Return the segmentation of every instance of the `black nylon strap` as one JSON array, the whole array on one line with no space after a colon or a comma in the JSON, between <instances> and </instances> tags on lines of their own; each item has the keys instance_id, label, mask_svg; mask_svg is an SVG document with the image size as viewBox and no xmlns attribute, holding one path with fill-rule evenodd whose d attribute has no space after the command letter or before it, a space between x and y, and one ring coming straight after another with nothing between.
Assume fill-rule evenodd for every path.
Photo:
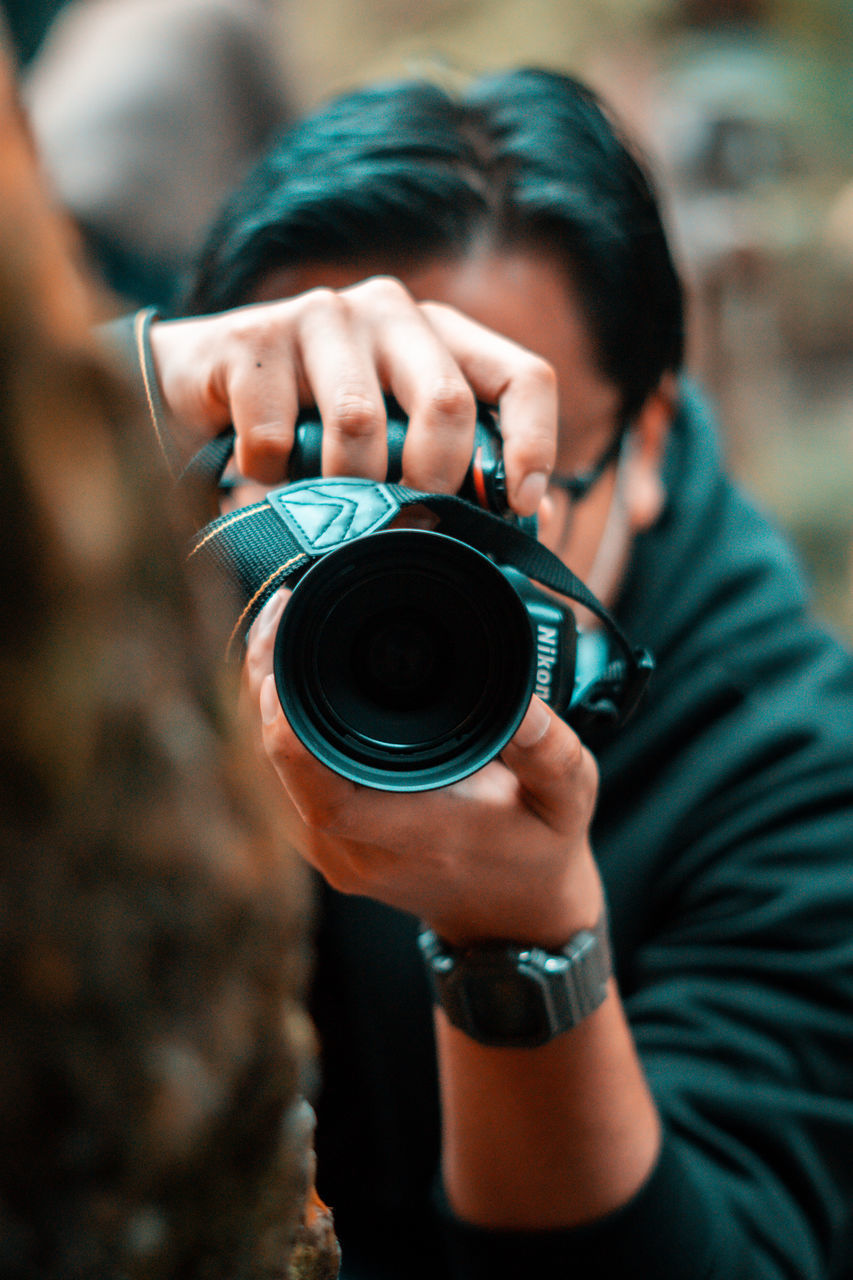
<instances>
[{"instance_id":1,"label":"black nylon strap","mask_svg":"<svg viewBox=\"0 0 853 1280\"><path fill-rule=\"evenodd\" d=\"M244 607L236 620L228 645L228 656L233 656L235 649L245 639L252 622L274 592L287 584L310 564L311 558L292 536L267 499L223 516L209 524L197 535L190 552L190 560L206 560L236 583Z\"/></svg>"},{"instance_id":2,"label":"black nylon strap","mask_svg":"<svg viewBox=\"0 0 853 1280\"><path fill-rule=\"evenodd\" d=\"M178 477L177 485L186 488L206 487L215 491L233 451L235 436L233 428L229 427L204 445L190 460Z\"/></svg>"},{"instance_id":3,"label":"black nylon strap","mask_svg":"<svg viewBox=\"0 0 853 1280\"><path fill-rule=\"evenodd\" d=\"M538 582L582 604L610 628L627 658L632 654L630 644L608 612L580 579L557 557L537 540L507 521L446 494L423 495L401 486L389 486L401 497L401 505L423 505L442 517L442 531L458 538L502 563L511 564Z\"/></svg>"}]
</instances>

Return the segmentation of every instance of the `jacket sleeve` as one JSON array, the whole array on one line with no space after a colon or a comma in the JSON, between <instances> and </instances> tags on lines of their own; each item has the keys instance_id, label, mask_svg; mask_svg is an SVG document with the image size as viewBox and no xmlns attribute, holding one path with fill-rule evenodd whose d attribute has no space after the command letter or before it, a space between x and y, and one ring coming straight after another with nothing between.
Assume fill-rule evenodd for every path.
<instances>
[{"instance_id":1,"label":"jacket sleeve","mask_svg":"<svg viewBox=\"0 0 853 1280\"><path fill-rule=\"evenodd\" d=\"M158 316L157 308L149 307L117 318L98 327L96 335L105 353L113 360L145 413L151 428L152 440L174 480L180 476L183 466L174 438L173 425L161 397L157 375L154 365L148 335L149 326Z\"/></svg>"}]
</instances>

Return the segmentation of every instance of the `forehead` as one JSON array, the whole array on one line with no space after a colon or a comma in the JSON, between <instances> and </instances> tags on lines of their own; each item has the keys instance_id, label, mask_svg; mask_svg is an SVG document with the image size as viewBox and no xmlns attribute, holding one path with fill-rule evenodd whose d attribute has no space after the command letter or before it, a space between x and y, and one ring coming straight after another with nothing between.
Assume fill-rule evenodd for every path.
<instances>
[{"instance_id":1,"label":"forehead","mask_svg":"<svg viewBox=\"0 0 853 1280\"><path fill-rule=\"evenodd\" d=\"M599 372L593 341L573 285L562 265L550 254L520 249L472 252L461 258L432 260L394 271L416 299L445 303L548 360L556 372L559 392L562 448L570 462L577 446L602 440L615 426L621 401L617 387ZM299 268L273 272L253 291L251 300L268 300L321 286L343 288L381 269L375 262L349 265L307 264Z\"/></svg>"}]
</instances>

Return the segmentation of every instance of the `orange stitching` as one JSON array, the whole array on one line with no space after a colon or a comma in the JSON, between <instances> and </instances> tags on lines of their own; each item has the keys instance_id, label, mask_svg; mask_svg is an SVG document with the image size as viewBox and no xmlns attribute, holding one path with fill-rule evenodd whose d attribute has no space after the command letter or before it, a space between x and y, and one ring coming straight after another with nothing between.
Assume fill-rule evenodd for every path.
<instances>
[{"instance_id":1,"label":"orange stitching","mask_svg":"<svg viewBox=\"0 0 853 1280\"><path fill-rule=\"evenodd\" d=\"M275 570L259 587L253 596L247 603L236 622L228 641L226 648L226 654L230 655L231 648L244 620L256 601L273 582L299 560L308 558L304 552L300 552Z\"/></svg>"},{"instance_id":2,"label":"orange stitching","mask_svg":"<svg viewBox=\"0 0 853 1280\"><path fill-rule=\"evenodd\" d=\"M196 544L190 552L189 557L193 555L221 532L231 527L234 523L238 522L255 514L265 506L269 506L269 503L259 503L239 510L215 528L210 530L202 540Z\"/></svg>"}]
</instances>

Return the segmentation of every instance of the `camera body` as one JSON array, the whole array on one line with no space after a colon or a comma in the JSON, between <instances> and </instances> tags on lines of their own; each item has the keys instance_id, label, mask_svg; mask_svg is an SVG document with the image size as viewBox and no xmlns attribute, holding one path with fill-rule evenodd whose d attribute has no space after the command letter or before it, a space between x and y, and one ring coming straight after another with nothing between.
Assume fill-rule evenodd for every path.
<instances>
[{"instance_id":1,"label":"camera body","mask_svg":"<svg viewBox=\"0 0 853 1280\"><path fill-rule=\"evenodd\" d=\"M319 478L322 428L317 413L300 415L289 473L292 483L268 496L270 502L298 539L324 537L343 524L365 531L342 538L289 583L294 589L279 625L274 652L276 687L287 718L307 748L334 771L364 785L395 791L416 791L446 785L475 771L497 755L518 727L534 691L562 715L568 708L574 688L577 630L571 610L535 586L522 571L452 535L418 527L386 527L370 512L371 499L381 504L383 488L372 483ZM490 410L479 407L472 462L457 498L443 501L483 508L532 538L536 521L520 520L507 506L500 435ZM407 420L393 401L388 401L389 482L399 479Z\"/></svg>"}]
</instances>

